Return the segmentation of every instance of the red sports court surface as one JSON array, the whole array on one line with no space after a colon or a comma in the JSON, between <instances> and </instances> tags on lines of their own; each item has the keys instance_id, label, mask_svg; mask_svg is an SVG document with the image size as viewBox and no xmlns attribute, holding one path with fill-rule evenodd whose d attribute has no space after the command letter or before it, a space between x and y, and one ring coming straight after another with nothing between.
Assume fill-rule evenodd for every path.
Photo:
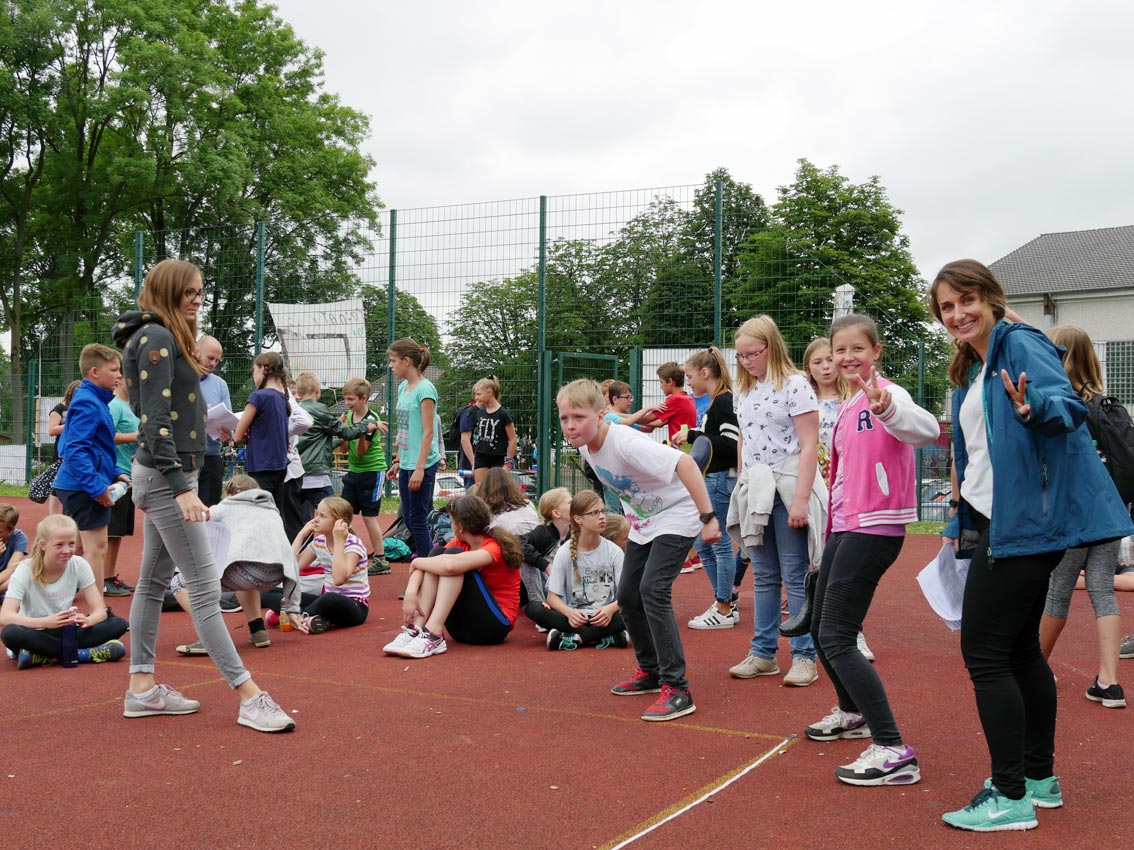
<instances>
[{"instance_id":1,"label":"red sports court surface","mask_svg":"<svg viewBox=\"0 0 1134 850\"><path fill-rule=\"evenodd\" d=\"M290 735L263 735L235 725L237 702L208 659L180 658L173 647L195 638L186 614L166 614L159 640L159 677L204 703L196 716L125 719L121 715L127 663L17 671L13 662L0 660L0 729L6 802L0 807L0 846L7 848L258 848L297 846L348 848L777 848L921 848L1125 846L1134 827L1134 811L1128 801L1134 709L1108 710L1084 699L1096 655L1092 614L1085 594L1076 594L1070 622L1053 659L1060 695L1057 770L1064 783L1066 806L1039 812L1040 828L1031 832L982 835L951 830L938 815L967 801L988 774L987 756L956 636L938 622L921 598L913 576L937 549L935 537L911 537L877 597L865 629L906 739L918 749L924 780L905 788L851 788L834 780L834 766L853 760L867 741L816 743L800 737L804 726L828 713L835 697L824 676L808 689L784 689L778 676L738 682L726 670L744 656L750 636L751 588L741 595L743 626L720 632L683 631L697 713L674 722L650 724L637 719L649 698L613 697L608 687L634 669L631 650L550 652L525 618L503 647L451 646L448 655L417 661L384 657L379 649L396 632L405 567L371 581L375 592L370 620L360 628L318 636L274 633L269 650L251 648L242 614L225 615L255 679L295 716L299 729ZM674 601L681 622L705 609L711 595L701 571L678 578ZM118 570L127 582L136 578L140 537L126 543ZM45 510L25 500L16 500L28 536ZM1119 666L1128 690L1134 682L1134 661ZM125 616L129 599L109 602ZM1127 617L1134 599L1119 597Z\"/></svg>"}]
</instances>

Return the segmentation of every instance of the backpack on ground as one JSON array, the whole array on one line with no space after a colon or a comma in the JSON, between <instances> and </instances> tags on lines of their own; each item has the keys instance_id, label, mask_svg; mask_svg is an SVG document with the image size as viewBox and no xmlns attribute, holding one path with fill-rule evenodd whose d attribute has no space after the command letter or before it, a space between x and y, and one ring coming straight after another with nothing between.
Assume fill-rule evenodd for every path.
<instances>
[{"instance_id":1,"label":"backpack on ground","mask_svg":"<svg viewBox=\"0 0 1134 850\"><path fill-rule=\"evenodd\" d=\"M1124 503L1129 504L1134 498L1134 425L1126 408L1118 399L1112 396L1098 396L1088 402L1087 425L1105 465L1113 480Z\"/></svg>"},{"instance_id":2,"label":"backpack on ground","mask_svg":"<svg viewBox=\"0 0 1134 850\"><path fill-rule=\"evenodd\" d=\"M427 524L430 538L434 546L447 542L452 537L451 518L447 506L442 506L431 511L427 517Z\"/></svg>"}]
</instances>

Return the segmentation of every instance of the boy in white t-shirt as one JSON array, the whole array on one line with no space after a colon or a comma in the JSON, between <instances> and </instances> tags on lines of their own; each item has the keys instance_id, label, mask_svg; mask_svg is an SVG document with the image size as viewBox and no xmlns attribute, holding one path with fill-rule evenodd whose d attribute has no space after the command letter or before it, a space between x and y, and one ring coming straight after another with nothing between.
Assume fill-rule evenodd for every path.
<instances>
[{"instance_id":1,"label":"boy in white t-shirt","mask_svg":"<svg viewBox=\"0 0 1134 850\"><path fill-rule=\"evenodd\" d=\"M721 531L699 468L692 457L674 448L663 445L631 429L613 427L603 420L604 402L598 384L581 378L560 389L557 398L562 433L594 470L604 485L617 492L631 526L617 597L641 669L628 680L612 687L614 695L628 695L660 692L659 699L641 716L645 720L664 722L696 711L685 676L685 658L671 599L672 585L697 534L708 544L720 539Z\"/></svg>"}]
</instances>

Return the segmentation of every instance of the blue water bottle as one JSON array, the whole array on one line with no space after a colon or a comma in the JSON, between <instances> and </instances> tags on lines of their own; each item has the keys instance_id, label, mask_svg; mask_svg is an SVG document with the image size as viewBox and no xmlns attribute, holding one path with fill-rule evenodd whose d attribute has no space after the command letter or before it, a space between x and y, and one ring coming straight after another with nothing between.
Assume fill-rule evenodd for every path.
<instances>
[{"instance_id":1,"label":"blue water bottle","mask_svg":"<svg viewBox=\"0 0 1134 850\"><path fill-rule=\"evenodd\" d=\"M60 663L63 668L70 668L78 666L78 642L77 631L78 627L76 623L72 622L63 626L60 631L61 647ZM78 608L71 607L71 614L77 613Z\"/></svg>"}]
</instances>

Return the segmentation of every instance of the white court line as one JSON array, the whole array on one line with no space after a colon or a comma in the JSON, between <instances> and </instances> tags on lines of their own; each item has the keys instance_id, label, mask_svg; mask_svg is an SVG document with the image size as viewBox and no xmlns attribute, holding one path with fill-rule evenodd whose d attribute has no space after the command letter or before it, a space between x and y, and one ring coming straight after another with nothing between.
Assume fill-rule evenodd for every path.
<instances>
[{"instance_id":1,"label":"white court line","mask_svg":"<svg viewBox=\"0 0 1134 850\"><path fill-rule=\"evenodd\" d=\"M654 824L614 846L609 850L620 850L642 837L670 821L685 813L743 777L774 755L793 740L797 735L791 734L745 768L741 772L720 784L680 809Z\"/></svg>"}]
</instances>

